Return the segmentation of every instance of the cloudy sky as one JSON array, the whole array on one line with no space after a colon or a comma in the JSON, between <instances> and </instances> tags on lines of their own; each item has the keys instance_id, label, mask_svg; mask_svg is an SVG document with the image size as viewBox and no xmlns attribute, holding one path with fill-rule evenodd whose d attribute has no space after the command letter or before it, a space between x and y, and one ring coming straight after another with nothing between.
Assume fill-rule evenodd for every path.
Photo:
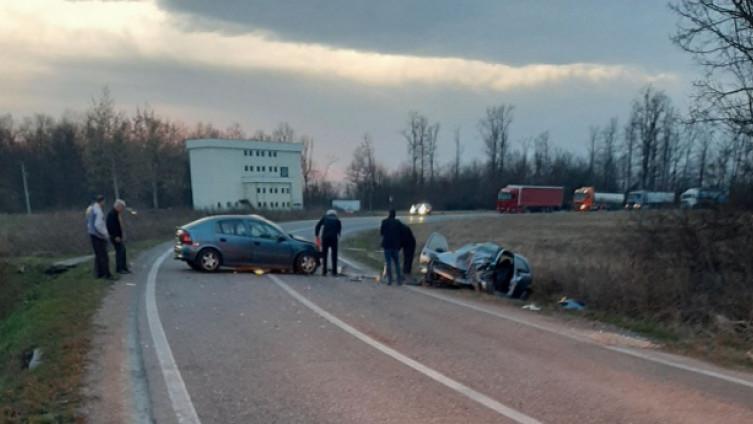
<instances>
[{"instance_id":1,"label":"cloudy sky","mask_svg":"<svg viewBox=\"0 0 753 424\"><path fill-rule=\"evenodd\" d=\"M256 129L272 130L282 120L315 138L317 159L338 156L337 167L344 167L363 133L371 133L380 159L392 168L402 163L406 151L399 133L411 111L417 110L440 122L440 161L450 161L453 129L460 128L467 161L482 154L476 123L490 104L509 103L516 106L512 135L513 141L549 130L554 145L582 153L590 125L605 123L612 115L624 119L637 90L649 83L668 92L683 109L696 71L688 58L668 41L677 20L662 0L245 0L152 0L132 1L0 0L0 112L21 116L37 112L59 115L68 110L83 111L104 86L109 86L120 108L129 111L148 103L159 114L186 122L210 121L223 128L236 121L250 132Z\"/></svg>"}]
</instances>

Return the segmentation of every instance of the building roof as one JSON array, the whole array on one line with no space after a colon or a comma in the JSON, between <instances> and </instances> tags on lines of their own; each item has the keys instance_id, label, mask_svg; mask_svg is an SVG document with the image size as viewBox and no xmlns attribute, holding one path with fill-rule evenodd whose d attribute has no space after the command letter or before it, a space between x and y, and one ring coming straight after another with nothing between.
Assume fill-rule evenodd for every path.
<instances>
[{"instance_id":1,"label":"building roof","mask_svg":"<svg viewBox=\"0 0 753 424\"><path fill-rule=\"evenodd\" d=\"M251 140L221 139L190 139L185 141L187 150L207 148L220 149L260 149L280 151L301 152L303 148L303 143L289 143Z\"/></svg>"}]
</instances>

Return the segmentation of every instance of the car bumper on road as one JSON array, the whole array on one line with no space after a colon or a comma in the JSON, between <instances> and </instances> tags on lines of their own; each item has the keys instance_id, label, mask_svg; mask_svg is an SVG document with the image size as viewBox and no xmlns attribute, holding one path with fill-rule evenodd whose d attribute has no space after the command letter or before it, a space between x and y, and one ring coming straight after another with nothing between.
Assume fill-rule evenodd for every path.
<instances>
[{"instance_id":1,"label":"car bumper on road","mask_svg":"<svg viewBox=\"0 0 753 424\"><path fill-rule=\"evenodd\" d=\"M196 256L196 252L191 246L185 245L176 245L174 248L174 254L173 256L175 260L180 260L188 262L194 261Z\"/></svg>"}]
</instances>

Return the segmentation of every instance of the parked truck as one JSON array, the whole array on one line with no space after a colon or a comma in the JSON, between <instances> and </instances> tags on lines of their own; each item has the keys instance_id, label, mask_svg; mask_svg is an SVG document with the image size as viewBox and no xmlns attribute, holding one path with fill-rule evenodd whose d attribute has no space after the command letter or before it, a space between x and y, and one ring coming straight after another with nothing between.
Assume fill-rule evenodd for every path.
<instances>
[{"instance_id":1,"label":"parked truck","mask_svg":"<svg viewBox=\"0 0 753 424\"><path fill-rule=\"evenodd\" d=\"M508 185L499 191L496 204L497 210L501 213L531 212L544 211L546 212L561 209L564 198L564 187L544 186Z\"/></svg>"},{"instance_id":2,"label":"parked truck","mask_svg":"<svg viewBox=\"0 0 753 424\"><path fill-rule=\"evenodd\" d=\"M594 187L582 187L574 190L573 205L576 211L606 210L611 209L618 209L622 208L625 202L625 195L621 193L609 193L596 191Z\"/></svg>"},{"instance_id":3,"label":"parked truck","mask_svg":"<svg viewBox=\"0 0 753 424\"><path fill-rule=\"evenodd\" d=\"M674 192L655 192L643 190L639 190L637 191L632 191L628 194L625 205L626 210L627 209L665 208L674 206L676 201L676 196Z\"/></svg>"},{"instance_id":4,"label":"parked truck","mask_svg":"<svg viewBox=\"0 0 753 424\"><path fill-rule=\"evenodd\" d=\"M719 190L696 188L690 188L681 194L681 207L685 209L690 209L713 208L726 203L727 201L727 195L723 192Z\"/></svg>"}]
</instances>

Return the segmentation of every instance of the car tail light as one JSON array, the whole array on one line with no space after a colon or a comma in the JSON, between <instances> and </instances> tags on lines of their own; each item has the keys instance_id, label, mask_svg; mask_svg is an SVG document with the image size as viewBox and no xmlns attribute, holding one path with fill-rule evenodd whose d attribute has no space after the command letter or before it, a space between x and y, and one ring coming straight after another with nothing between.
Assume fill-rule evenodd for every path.
<instances>
[{"instance_id":1,"label":"car tail light","mask_svg":"<svg viewBox=\"0 0 753 424\"><path fill-rule=\"evenodd\" d=\"M182 230L178 230L178 233L177 233L179 241L184 245L191 245L193 242L189 233L185 230L180 229Z\"/></svg>"}]
</instances>

